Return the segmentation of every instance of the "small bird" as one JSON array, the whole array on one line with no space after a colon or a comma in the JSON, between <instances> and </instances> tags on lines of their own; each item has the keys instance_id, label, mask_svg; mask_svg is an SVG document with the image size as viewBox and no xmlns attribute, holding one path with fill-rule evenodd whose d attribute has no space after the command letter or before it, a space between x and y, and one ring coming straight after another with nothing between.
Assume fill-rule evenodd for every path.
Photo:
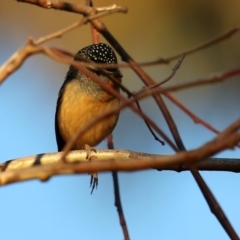
<instances>
[{"instance_id":1,"label":"small bird","mask_svg":"<svg viewBox=\"0 0 240 240\"><path fill-rule=\"evenodd\" d=\"M119 99L102 89L101 86L72 66L70 66L63 84L59 91L55 116L55 127L56 139L58 147L58 151L61 151L65 145L76 133L80 128L85 126L90 121L96 118L104 112L119 105ZM98 122L78 138L72 149L73 150L84 150L88 146L91 148L96 146L110 134L111 134L117 123L119 115L119 111L110 117ZM76 54L75 61L79 61L84 58L87 62L101 63L109 65L117 64L117 58L112 48L109 45L102 43L90 45L82 49ZM107 75L102 73L99 69L86 66L87 69L98 76L103 81L119 91L118 86L108 77L111 76L121 83L122 75L118 68L112 68L106 69ZM91 178L90 187L92 187L92 192L96 188L98 183L97 174L91 173L92 177Z\"/></svg>"}]
</instances>

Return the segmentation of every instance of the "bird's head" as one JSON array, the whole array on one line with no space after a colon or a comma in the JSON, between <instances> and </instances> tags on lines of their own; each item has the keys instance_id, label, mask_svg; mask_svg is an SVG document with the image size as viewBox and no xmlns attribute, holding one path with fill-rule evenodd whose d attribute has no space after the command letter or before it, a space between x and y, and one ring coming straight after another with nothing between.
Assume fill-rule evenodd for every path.
<instances>
[{"instance_id":1,"label":"bird's head","mask_svg":"<svg viewBox=\"0 0 240 240\"><path fill-rule=\"evenodd\" d=\"M74 60L78 61L83 58L87 60L88 61L93 62L99 64L103 64L110 65L117 64L117 59L115 54L112 48L108 45L103 43L98 43L100 44L93 44L86 47L82 49L76 54L77 56ZM118 68L105 68L109 74L116 78L122 78L122 75ZM93 66L89 66L88 69L92 71L97 73L99 69ZM77 57L79 56L80 58Z\"/></svg>"}]
</instances>

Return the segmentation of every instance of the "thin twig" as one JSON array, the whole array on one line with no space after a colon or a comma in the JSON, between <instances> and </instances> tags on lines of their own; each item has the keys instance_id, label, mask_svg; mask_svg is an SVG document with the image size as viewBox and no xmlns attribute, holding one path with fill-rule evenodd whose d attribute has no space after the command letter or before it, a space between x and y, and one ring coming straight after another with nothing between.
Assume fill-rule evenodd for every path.
<instances>
[{"instance_id":1,"label":"thin twig","mask_svg":"<svg viewBox=\"0 0 240 240\"><path fill-rule=\"evenodd\" d=\"M115 202L115 206L116 206L119 218L119 221L123 232L124 238L125 240L129 240L130 239L128 230L127 225L124 214L121 201L120 190L119 186L118 175L117 171L113 171L112 173L114 190ZM110 134L107 139L108 145L108 149L109 149L113 150L114 148L113 138L112 134Z\"/></svg>"},{"instance_id":2,"label":"thin twig","mask_svg":"<svg viewBox=\"0 0 240 240\"><path fill-rule=\"evenodd\" d=\"M124 103L130 103L130 101L128 101L108 84L102 81L94 74L84 67L77 64L76 65L74 61L73 60L72 65L78 69L84 74L100 85L105 91L107 91L119 99ZM107 111L100 116L94 119L90 122L86 124L83 128L80 128L74 137L65 145L62 156L61 160L63 160L67 155L67 154L71 149L73 145L80 135L84 133L86 131L95 123L101 119L103 119L109 116L119 108L114 108L111 110ZM147 121L165 140L174 149L176 149L175 145L172 142L159 128L153 121L142 112L139 111L136 107L131 104L130 105L132 110L137 114Z\"/></svg>"},{"instance_id":3,"label":"thin twig","mask_svg":"<svg viewBox=\"0 0 240 240\"><path fill-rule=\"evenodd\" d=\"M64 51L59 51L58 49L46 47L39 46L35 46L32 39L30 39L24 48L19 50L8 60L6 62L0 69L0 83L9 75L14 72L18 68L19 68L27 57L35 53L43 53L57 61L75 66L78 69L88 75L95 81L104 88L105 87L107 91L109 91L115 96L119 98L126 103L126 106L131 106L132 109L145 120L147 120L150 125L154 128L156 132L158 132L173 149L175 149L175 147L171 140L167 136L164 132L159 129L156 124L152 121L143 113L137 109L130 105L135 101L129 102L125 102L128 101L124 97L117 92L112 89L95 75L91 74L87 69L83 67L83 65L77 62L70 59L65 58ZM110 112L106 114L112 114L117 110L115 109L110 113ZM93 126L90 124L88 124L88 127ZM93 120L92 124L96 122Z\"/></svg>"},{"instance_id":4,"label":"thin twig","mask_svg":"<svg viewBox=\"0 0 240 240\"><path fill-rule=\"evenodd\" d=\"M87 18L82 18L81 20L76 22L71 25L70 25L65 28L53 33L41 38L36 41L35 42L36 45L39 45L45 42L55 38L59 38L63 36L66 33L74 29L83 25L87 22Z\"/></svg>"},{"instance_id":5,"label":"thin twig","mask_svg":"<svg viewBox=\"0 0 240 240\"><path fill-rule=\"evenodd\" d=\"M122 47L118 42L111 34L104 25L97 20L91 20L91 22L98 30L112 45L122 58L122 60L127 62L135 72L140 78L147 86L156 84L154 80L145 72L137 64L130 56ZM215 216L222 225L230 237L234 237L234 240L237 235L234 229L229 222L221 209L220 205L215 200L214 196L197 171L193 171L193 166L190 170L194 178L197 182L204 196L209 196L205 198L210 208L214 205L218 207L219 211L214 212ZM182 141L179 133L173 119L161 97L162 96L156 95L152 95L158 105L163 114L176 143L180 151L185 151L185 147ZM209 200L213 200L215 202L209 202ZM224 216L225 221L221 220ZM198 180L201 179L201 181Z\"/></svg>"},{"instance_id":6,"label":"thin twig","mask_svg":"<svg viewBox=\"0 0 240 240\"><path fill-rule=\"evenodd\" d=\"M155 84L154 86L150 86L143 89L143 91L146 91L146 88L152 88L150 89L158 87L163 84L165 83L174 77L175 74L180 67L180 66L182 63L184 59L185 55L184 53L181 58L177 63L172 70L172 73L165 79L159 83ZM145 123L147 126L152 135L154 136L155 140L159 141L162 145L166 144L158 138L147 122L145 120ZM141 110L140 104L139 104L137 100L136 103L139 109ZM152 92L151 96L153 94ZM141 91L140 92L141 94Z\"/></svg>"},{"instance_id":7,"label":"thin twig","mask_svg":"<svg viewBox=\"0 0 240 240\"><path fill-rule=\"evenodd\" d=\"M96 20L91 20L91 22L103 35L108 41L114 45L115 45L117 51L119 51L121 56L122 56L123 60L127 61L129 64L144 82L147 86L148 85L154 84L154 80L143 71L124 50L116 40L100 22L95 19ZM167 109L165 105L160 96L155 95L153 96L159 106L159 107L163 113L172 133L177 144L180 150L185 150L184 146L178 133L176 126ZM224 227L230 236L234 236L235 231L231 228L227 230L226 228L226 224L223 224ZM208 189L206 183L205 185L205 195L207 192L208 196L207 200L211 194L210 190ZM222 212L217 211L216 213L217 217ZM197 179L195 175L193 170L192 172L195 177L196 181ZM229 222L227 220L227 224L231 226ZM28 0L31 2L34 0ZM66 5L66 2L62 4ZM52 8L53 4L51 4ZM199 50L198 48L196 51ZM221 220L219 221L222 223ZM199 181L198 184L200 184ZM214 203L217 204L217 202Z\"/></svg>"},{"instance_id":8,"label":"thin twig","mask_svg":"<svg viewBox=\"0 0 240 240\"><path fill-rule=\"evenodd\" d=\"M0 82L4 80L7 76L8 75L14 71L19 67L20 67L24 60L29 56L33 54L38 53L45 51L47 55L51 51L46 51L46 47L44 49L40 48L35 47L37 46L32 45L32 41L28 41L27 45L24 48L17 51L0 69ZM177 100L167 93L165 92L170 91L174 91L183 89L189 87L191 87L204 84L213 83L238 75L240 73L240 69L238 67L237 69L233 69L222 73L218 73L212 74L212 76L200 79L195 82L186 83L181 85L178 85L162 89L155 90L151 90L154 92L155 91L159 93L165 93L166 95L171 101L176 102ZM216 133L220 132L214 128L210 125L195 115L179 102L177 106L178 106L188 114L196 123L200 123L209 129ZM71 60L65 59L65 61L60 61L66 64L72 64ZM59 61L59 59L57 59L52 56L54 52L51 52L51 56L49 57L53 57L55 60ZM152 95L152 92L149 92L148 95Z\"/></svg>"},{"instance_id":9,"label":"thin twig","mask_svg":"<svg viewBox=\"0 0 240 240\"><path fill-rule=\"evenodd\" d=\"M207 191L205 190L209 188L208 187L198 171L193 165L192 167L191 165L190 170L196 181L204 197L208 203L209 207L211 211L217 218L220 223L227 233L231 240L239 240L239 238L237 234L231 224L224 212L220 206L220 205L216 199L213 194L209 194L209 191Z\"/></svg>"},{"instance_id":10,"label":"thin twig","mask_svg":"<svg viewBox=\"0 0 240 240\"><path fill-rule=\"evenodd\" d=\"M158 82L155 86L151 86L151 88L154 88L164 84L173 78L177 71L180 67L185 57L185 53L183 53L181 57L178 61L176 65L173 67L172 72L168 77L159 83Z\"/></svg>"},{"instance_id":11,"label":"thin twig","mask_svg":"<svg viewBox=\"0 0 240 240\"><path fill-rule=\"evenodd\" d=\"M126 93L127 93L128 98L133 97L134 97L135 94L134 94L130 91L121 83L107 72L105 69L97 68L100 71L108 77L122 90ZM162 145L165 145L165 142L160 139L155 133L151 127L145 119L143 119L147 127L154 138L157 141ZM136 98L134 98L135 100L136 105L138 108L141 113L142 111L141 107L140 105ZM152 93L148 95L152 95Z\"/></svg>"},{"instance_id":12,"label":"thin twig","mask_svg":"<svg viewBox=\"0 0 240 240\"><path fill-rule=\"evenodd\" d=\"M55 58L51 55L55 54L52 50L51 52L49 48L46 47L42 48L37 48L34 46L27 46L27 50L21 51L26 53L24 55L18 54L14 54L17 56L14 59L12 64L10 64L10 67L14 68L16 65L16 63L20 63L22 61L24 56L25 58L30 55L30 50L32 51L31 54L36 53L34 52L38 53L44 51L46 51L46 54L52 53L49 56ZM231 70L225 73L219 74L220 75L216 74L214 75L218 75L218 79L222 80L226 77L231 77L235 75L239 74L239 69L233 69L235 70ZM155 92L163 92L179 89L181 89L185 87L184 85L182 86L178 86L177 88L173 87L171 87L164 89L159 89ZM78 65L80 64L67 59L65 59L64 63L70 64L74 64ZM190 83L188 84L193 86L195 84ZM55 53L56 53L57 50L55 48ZM55 59L57 58L54 59L59 61L59 59ZM149 95L152 94L150 91ZM21 57L22 57L22 59L18 59ZM211 79L208 80L211 81ZM17 66L18 67L19 67L19 65ZM48 51L46 50L48 49ZM62 60L61 62L63 62ZM169 96L168 94L167 96ZM59 55L58 56L59 58ZM187 87L187 84L186 85Z\"/></svg>"},{"instance_id":13,"label":"thin twig","mask_svg":"<svg viewBox=\"0 0 240 240\"><path fill-rule=\"evenodd\" d=\"M211 40L201 45L187 51L185 51L185 55L187 56L194 53L199 52L199 51L212 46L217 44L218 43L222 42L224 40L229 38L233 35L239 32L240 30L240 28L238 27L236 28L234 28L231 30L218 37ZM165 61L170 62L177 59L181 56L181 53L174 56L164 59Z\"/></svg>"},{"instance_id":14,"label":"thin twig","mask_svg":"<svg viewBox=\"0 0 240 240\"><path fill-rule=\"evenodd\" d=\"M90 20L91 24L103 35L106 39L115 49L122 58L122 60L128 63L133 70L147 86L154 85L157 83L138 65L133 59L123 48L120 44L108 30L105 25L98 20L96 19L92 19L94 20ZM166 107L160 95L156 94L152 95L163 114L166 119L166 120L170 126L170 130L175 138L178 138L178 143L176 144L181 144L180 136L175 125L173 120ZM182 147L184 146L180 146L178 147Z\"/></svg>"}]
</instances>

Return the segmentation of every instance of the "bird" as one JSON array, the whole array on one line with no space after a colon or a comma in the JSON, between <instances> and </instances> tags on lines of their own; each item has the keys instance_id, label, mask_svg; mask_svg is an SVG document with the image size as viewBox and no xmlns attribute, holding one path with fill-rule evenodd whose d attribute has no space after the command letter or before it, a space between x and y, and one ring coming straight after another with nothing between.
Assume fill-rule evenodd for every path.
<instances>
[{"instance_id":1,"label":"bird","mask_svg":"<svg viewBox=\"0 0 240 240\"><path fill-rule=\"evenodd\" d=\"M100 85L71 65L67 73L64 81L59 91L56 108L55 117L55 132L58 151L62 151L65 145L76 133L79 129L109 109L119 106L119 99L114 96L110 93L105 91ZM119 116L119 110L115 114L98 122L80 136L73 146L71 150L88 150L93 148L105 139L114 129L117 123ZM76 61L80 61L84 60L91 63L111 65L118 63L116 55L112 48L108 45L104 43L100 43L87 46L78 51L74 60ZM94 74L98 76L101 80L113 87L115 90L120 91L118 85L111 79L113 78L121 83L123 76L118 67L105 68L104 73L98 69L91 67L91 65L85 65L86 68ZM97 174L91 172L91 177L90 186L92 189L91 193L97 188L98 182Z\"/></svg>"}]
</instances>

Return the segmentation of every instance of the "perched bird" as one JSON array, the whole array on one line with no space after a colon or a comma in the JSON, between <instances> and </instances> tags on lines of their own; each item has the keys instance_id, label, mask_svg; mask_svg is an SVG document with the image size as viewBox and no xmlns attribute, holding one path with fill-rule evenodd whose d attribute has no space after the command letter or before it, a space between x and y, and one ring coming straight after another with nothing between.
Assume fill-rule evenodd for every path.
<instances>
[{"instance_id":1,"label":"perched bird","mask_svg":"<svg viewBox=\"0 0 240 240\"><path fill-rule=\"evenodd\" d=\"M61 151L67 142L75 135L79 128L83 127L90 121L102 114L103 112L119 105L119 100L109 93L105 91L96 83L88 77L72 66L70 66L63 84L59 92L56 109L55 118L55 129L58 151ZM72 149L73 150L79 150L86 149L86 146L95 147L112 132L118 120L119 111L110 117L98 122L78 138ZM108 65L117 64L117 59L115 54L111 47L103 43L99 43L88 46L80 50L75 56L74 60L79 61L79 58L83 58L90 62L107 64ZM112 68L106 69L107 75L94 68L86 66L88 70L95 74L106 83L110 85L119 91L119 89L109 77L110 75L121 83L122 75L118 68ZM97 187L97 175L92 174L90 186L92 187L92 190Z\"/></svg>"}]
</instances>

